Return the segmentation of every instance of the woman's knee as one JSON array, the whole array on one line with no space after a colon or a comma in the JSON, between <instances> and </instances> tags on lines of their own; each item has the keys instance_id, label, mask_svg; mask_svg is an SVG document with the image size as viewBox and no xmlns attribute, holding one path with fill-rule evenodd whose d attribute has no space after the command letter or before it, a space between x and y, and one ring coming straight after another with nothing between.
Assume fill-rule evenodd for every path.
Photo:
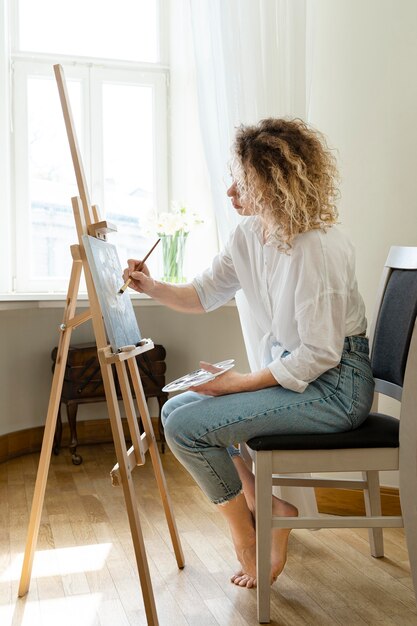
<instances>
[{"instance_id":1,"label":"woman's knee","mask_svg":"<svg viewBox=\"0 0 417 626\"><path fill-rule=\"evenodd\" d=\"M166 424L169 419L171 414L177 409L198 401L202 399L201 395L194 392L185 392L169 399L163 406L161 412L161 420L164 427L166 429Z\"/></svg>"},{"instance_id":2,"label":"woman's knee","mask_svg":"<svg viewBox=\"0 0 417 626\"><path fill-rule=\"evenodd\" d=\"M190 414L189 406L179 406L170 411L164 425L164 432L167 442L170 447L176 446L188 448L194 446L194 443L197 436L192 426L195 422Z\"/></svg>"},{"instance_id":3,"label":"woman's knee","mask_svg":"<svg viewBox=\"0 0 417 626\"><path fill-rule=\"evenodd\" d=\"M166 428L166 423L169 417L172 412L176 408L174 402L175 398L171 398L162 406L161 413L161 419L164 429Z\"/></svg>"}]
</instances>

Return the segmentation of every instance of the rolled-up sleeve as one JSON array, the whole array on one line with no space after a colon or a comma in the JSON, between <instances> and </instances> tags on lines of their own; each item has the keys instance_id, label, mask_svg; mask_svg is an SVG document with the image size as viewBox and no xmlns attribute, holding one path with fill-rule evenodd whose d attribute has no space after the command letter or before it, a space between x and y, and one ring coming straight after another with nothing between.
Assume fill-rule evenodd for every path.
<instances>
[{"instance_id":1,"label":"rolled-up sleeve","mask_svg":"<svg viewBox=\"0 0 417 626\"><path fill-rule=\"evenodd\" d=\"M301 344L288 354L284 353L272 361L268 366L274 377L280 385L297 392L303 392L311 381L315 380L326 371L336 366L340 361L343 349L346 312L346 293L326 292L311 301L296 312L296 321Z\"/></svg>"},{"instance_id":2,"label":"rolled-up sleeve","mask_svg":"<svg viewBox=\"0 0 417 626\"><path fill-rule=\"evenodd\" d=\"M239 281L230 251L229 243L213 260L212 266L193 279L192 283L198 295L204 310L208 312L216 309L231 300L240 287Z\"/></svg>"}]
</instances>

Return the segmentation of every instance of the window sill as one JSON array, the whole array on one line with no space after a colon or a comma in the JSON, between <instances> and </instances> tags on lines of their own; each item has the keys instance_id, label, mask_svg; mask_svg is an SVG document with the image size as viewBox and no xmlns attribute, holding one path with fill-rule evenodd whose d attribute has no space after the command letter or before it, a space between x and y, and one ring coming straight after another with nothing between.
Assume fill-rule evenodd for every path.
<instances>
[{"instance_id":1,"label":"window sill","mask_svg":"<svg viewBox=\"0 0 417 626\"><path fill-rule=\"evenodd\" d=\"M3 294L0 294L0 310L26 309L35 308L63 308L65 305L67 294L63 293L39 293ZM134 306L162 306L145 294L135 294L130 296ZM80 293L77 299L77 307L88 307L89 303L87 294Z\"/></svg>"},{"instance_id":2,"label":"window sill","mask_svg":"<svg viewBox=\"0 0 417 626\"><path fill-rule=\"evenodd\" d=\"M34 308L38 309L49 308L64 308L67 294L58 294L54 293L44 294L27 293L15 294L3 294L0 294L0 311L5 310L30 309ZM153 306L165 306L154 300L145 294L136 293L131 295L131 300L134 307ZM87 294L79 294L77 301L77 307L88 307L89 303ZM223 306L235 306L235 301L234 299Z\"/></svg>"}]
</instances>

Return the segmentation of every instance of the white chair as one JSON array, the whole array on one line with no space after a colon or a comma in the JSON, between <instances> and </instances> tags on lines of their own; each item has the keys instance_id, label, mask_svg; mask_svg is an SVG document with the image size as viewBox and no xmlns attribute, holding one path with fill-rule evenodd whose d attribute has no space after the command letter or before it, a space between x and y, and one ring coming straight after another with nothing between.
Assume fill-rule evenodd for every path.
<instances>
[{"instance_id":1,"label":"white chair","mask_svg":"<svg viewBox=\"0 0 417 626\"><path fill-rule=\"evenodd\" d=\"M343 433L323 435L296 435L255 437L246 443L245 457L249 451L255 473L256 495L257 573L258 617L259 623L268 623L270 619L270 561L272 528L369 528L370 550L373 557L383 557L383 527L404 527L415 593L417 599L417 330L416 322L417 304L417 247L391 247L382 276L377 300L375 318L370 330L371 360L375 383L375 400L369 416L359 428ZM271 489L274 485L317 486L363 489L365 498L366 516L356 516L280 518L272 516ZM399 470L399 487L402 516L382 516L378 472L383 470ZM316 473L362 472L362 480L296 478L284 474ZM377 412L378 393L401 401L400 419Z\"/></svg>"}]
</instances>

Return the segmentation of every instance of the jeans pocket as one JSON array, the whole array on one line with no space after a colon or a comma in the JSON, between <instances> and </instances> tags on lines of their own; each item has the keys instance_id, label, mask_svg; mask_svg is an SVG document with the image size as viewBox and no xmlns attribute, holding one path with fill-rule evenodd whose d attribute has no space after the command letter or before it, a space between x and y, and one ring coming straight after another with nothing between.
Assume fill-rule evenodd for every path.
<instances>
[{"instance_id":1,"label":"jeans pocket","mask_svg":"<svg viewBox=\"0 0 417 626\"><path fill-rule=\"evenodd\" d=\"M351 415L356 397L357 389L357 384L355 384L355 368L350 365L344 364L340 364L340 371L339 382L337 390L337 395L339 400L342 405L344 410L349 417Z\"/></svg>"},{"instance_id":2,"label":"jeans pocket","mask_svg":"<svg viewBox=\"0 0 417 626\"><path fill-rule=\"evenodd\" d=\"M352 427L355 428L359 426L366 418L369 414L372 405L374 393L374 388L375 384L373 379L366 373L357 368L353 368L353 400L350 418L352 422Z\"/></svg>"},{"instance_id":3,"label":"jeans pocket","mask_svg":"<svg viewBox=\"0 0 417 626\"><path fill-rule=\"evenodd\" d=\"M338 391L338 397L352 425L352 429L358 427L368 415L373 401L374 383L370 369L366 363L360 364L355 364L352 359L350 363L345 363L341 365L341 370Z\"/></svg>"}]
</instances>

